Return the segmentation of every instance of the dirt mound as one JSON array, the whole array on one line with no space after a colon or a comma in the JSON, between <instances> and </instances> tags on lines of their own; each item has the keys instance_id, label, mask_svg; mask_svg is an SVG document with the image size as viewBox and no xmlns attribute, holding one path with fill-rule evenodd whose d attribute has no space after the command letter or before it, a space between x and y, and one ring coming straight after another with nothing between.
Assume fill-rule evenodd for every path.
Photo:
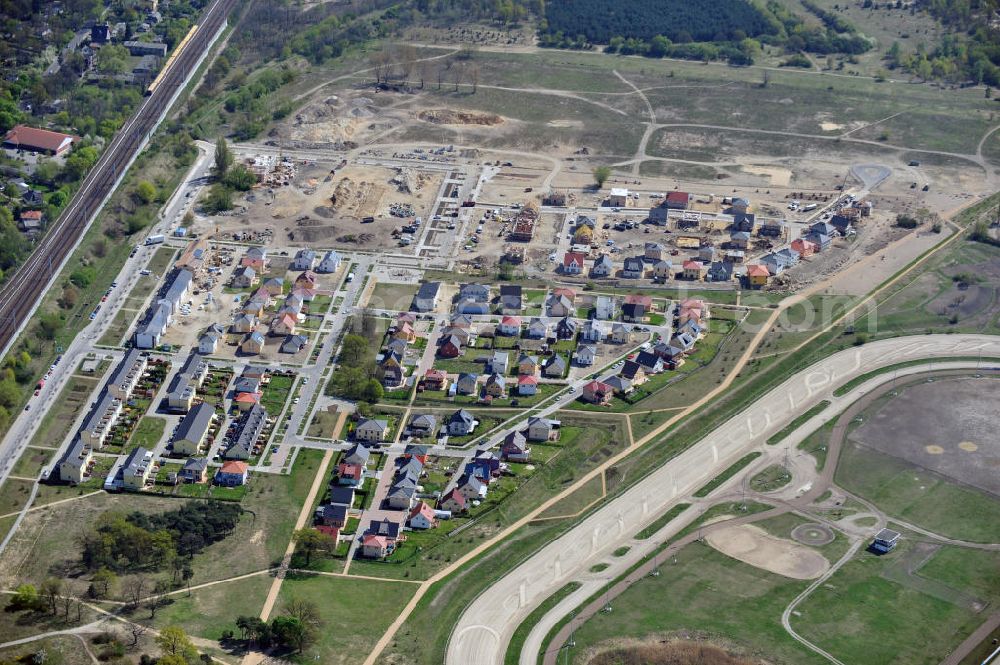
<instances>
[{"instance_id":1,"label":"dirt mound","mask_svg":"<svg viewBox=\"0 0 1000 665\"><path fill-rule=\"evenodd\" d=\"M503 123L504 119L497 114L447 109L428 109L420 112L417 118L435 124L470 125L495 126Z\"/></svg>"},{"instance_id":2,"label":"dirt mound","mask_svg":"<svg viewBox=\"0 0 1000 665\"><path fill-rule=\"evenodd\" d=\"M336 241L340 243L351 244L366 244L374 240L374 234L368 233L362 233L358 234L348 234L337 237Z\"/></svg>"},{"instance_id":3,"label":"dirt mound","mask_svg":"<svg viewBox=\"0 0 1000 665\"><path fill-rule=\"evenodd\" d=\"M304 243L312 243L326 241L336 236L341 230L333 226L310 226L306 227L301 227L287 233L289 241Z\"/></svg>"},{"instance_id":4,"label":"dirt mound","mask_svg":"<svg viewBox=\"0 0 1000 665\"><path fill-rule=\"evenodd\" d=\"M335 211L332 207L328 206L318 206L313 209L315 214L321 217L328 219L335 217Z\"/></svg>"},{"instance_id":5,"label":"dirt mound","mask_svg":"<svg viewBox=\"0 0 1000 665\"><path fill-rule=\"evenodd\" d=\"M673 641L656 644L615 648L599 653L590 660L588 665L760 665L763 661L734 654L720 647L709 644L686 641Z\"/></svg>"}]
</instances>

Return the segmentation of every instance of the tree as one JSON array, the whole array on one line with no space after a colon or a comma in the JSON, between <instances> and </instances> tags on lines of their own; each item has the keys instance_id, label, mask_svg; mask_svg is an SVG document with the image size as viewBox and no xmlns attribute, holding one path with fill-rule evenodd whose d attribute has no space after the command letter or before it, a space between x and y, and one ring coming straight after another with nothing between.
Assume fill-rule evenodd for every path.
<instances>
[{"instance_id":1,"label":"tree","mask_svg":"<svg viewBox=\"0 0 1000 665\"><path fill-rule=\"evenodd\" d=\"M124 595L127 601L131 607L136 608L142 599L145 591L147 587L148 581L146 577L142 575L138 575L128 580L123 589Z\"/></svg>"},{"instance_id":2,"label":"tree","mask_svg":"<svg viewBox=\"0 0 1000 665\"><path fill-rule=\"evenodd\" d=\"M157 189L155 185L147 180L141 180L136 187L136 195L139 201L143 204L149 204L156 200L157 196Z\"/></svg>"},{"instance_id":3,"label":"tree","mask_svg":"<svg viewBox=\"0 0 1000 665\"><path fill-rule=\"evenodd\" d=\"M118 576L107 567L102 567L92 575L90 590L91 595L96 598L107 598L113 595L114 591L118 583Z\"/></svg>"},{"instance_id":4,"label":"tree","mask_svg":"<svg viewBox=\"0 0 1000 665\"><path fill-rule=\"evenodd\" d=\"M593 175L597 188L602 188L609 178L612 172L610 167L606 166L601 166L594 168Z\"/></svg>"},{"instance_id":5,"label":"tree","mask_svg":"<svg viewBox=\"0 0 1000 665\"><path fill-rule=\"evenodd\" d=\"M150 611L150 619L154 619L156 613L159 608L169 603L169 599L166 595L170 590L170 583L166 580L158 580L154 588L154 594L147 603L147 607Z\"/></svg>"},{"instance_id":6,"label":"tree","mask_svg":"<svg viewBox=\"0 0 1000 665\"><path fill-rule=\"evenodd\" d=\"M215 170L215 174L217 178L222 179L226 174L233 163L234 159L225 139L220 137L216 145L214 158Z\"/></svg>"},{"instance_id":7,"label":"tree","mask_svg":"<svg viewBox=\"0 0 1000 665\"><path fill-rule=\"evenodd\" d=\"M35 586L31 584L21 584L16 589L15 594L10 602L10 608L16 610L38 610L43 604L43 600L40 596Z\"/></svg>"},{"instance_id":8,"label":"tree","mask_svg":"<svg viewBox=\"0 0 1000 665\"><path fill-rule=\"evenodd\" d=\"M241 164L232 167L223 179L225 185L239 191L249 191L257 181L256 176L247 168Z\"/></svg>"},{"instance_id":9,"label":"tree","mask_svg":"<svg viewBox=\"0 0 1000 665\"><path fill-rule=\"evenodd\" d=\"M93 167L97 162L99 158L99 153L96 147L92 146L85 146L74 149L70 155L66 158L64 170L62 175L72 181L76 181L82 179Z\"/></svg>"},{"instance_id":10,"label":"tree","mask_svg":"<svg viewBox=\"0 0 1000 665\"><path fill-rule=\"evenodd\" d=\"M141 638L147 631L147 627L141 624L131 622L127 624L129 632L131 635L133 640L131 646L136 646Z\"/></svg>"},{"instance_id":11,"label":"tree","mask_svg":"<svg viewBox=\"0 0 1000 665\"><path fill-rule=\"evenodd\" d=\"M294 533L293 538L298 548L305 557L304 565L308 568L314 555L330 556L336 550L336 542L331 536L313 528L305 528L299 530Z\"/></svg>"},{"instance_id":12,"label":"tree","mask_svg":"<svg viewBox=\"0 0 1000 665\"><path fill-rule=\"evenodd\" d=\"M272 620L271 626L275 639L281 644L287 647L293 648L300 653L309 641L308 630L299 620L293 617L283 616L279 616Z\"/></svg>"},{"instance_id":13,"label":"tree","mask_svg":"<svg viewBox=\"0 0 1000 665\"><path fill-rule=\"evenodd\" d=\"M57 602L62 593L63 588L63 584L61 579L54 577L49 577L42 583L41 590L41 594L49 608L51 614L55 615L57 612Z\"/></svg>"},{"instance_id":14,"label":"tree","mask_svg":"<svg viewBox=\"0 0 1000 665\"><path fill-rule=\"evenodd\" d=\"M173 656L178 655L182 656L196 652L193 644L190 640L185 631L180 626L173 625L163 628L155 639L156 644L165 654Z\"/></svg>"}]
</instances>

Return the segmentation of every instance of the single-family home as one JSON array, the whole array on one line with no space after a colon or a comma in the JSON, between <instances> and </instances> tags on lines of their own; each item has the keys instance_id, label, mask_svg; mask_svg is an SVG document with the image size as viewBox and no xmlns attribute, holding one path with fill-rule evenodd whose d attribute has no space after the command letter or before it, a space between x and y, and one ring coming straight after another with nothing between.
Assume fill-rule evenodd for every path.
<instances>
[{"instance_id":1,"label":"single-family home","mask_svg":"<svg viewBox=\"0 0 1000 665\"><path fill-rule=\"evenodd\" d=\"M492 373L487 379L484 386L484 390L487 395L496 398L504 397L506 393L506 381L504 376L497 373Z\"/></svg>"},{"instance_id":2,"label":"single-family home","mask_svg":"<svg viewBox=\"0 0 1000 665\"><path fill-rule=\"evenodd\" d=\"M629 202L629 190L626 188L612 188L607 201L608 206L615 207L626 207Z\"/></svg>"},{"instance_id":3,"label":"single-family home","mask_svg":"<svg viewBox=\"0 0 1000 665\"><path fill-rule=\"evenodd\" d=\"M508 336L519 336L522 322L520 317L508 315L503 317L496 330L497 334Z\"/></svg>"},{"instance_id":4,"label":"single-family home","mask_svg":"<svg viewBox=\"0 0 1000 665\"><path fill-rule=\"evenodd\" d=\"M566 375L567 367L565 359L561 354L556 353L547 357L543 362L543 366L542 375L548 378L561 378Z\"/></svg>"},{"instance_id":5,"label":"single-family home","mask_svg":"<svg viewBox=\"0 0 1000 665\"><path fill-rule=\"evenodd\" d=\"M231 327L232 332L242 334L246 334L254 331L258 322L254 315L246 314L241 314L236 316Z\"/></svg>"},{"instance_id":6,"label":"single-family home","mask_svg":"<svg viewBox=\"0 0 1000 665\"><path fill-rule=\"evenodd\" d=\"M804 238L799 238L791 243L791 249L799 254L800 258L807 258L813 255L817 250L816 244Z\"/></svg>"},{"instance_id":7,"label":"single-family home","mask_svg":"<svg viewBox=\"0 0 1000 665\"><path fill-rule=\"evenodd\" d=\"M574 339L578 332L578 324L576 320L568 317L566 317L557 322L556 332L558 339Z\"/></svg>"},{"instance_id":8,"label":"single-family home","mask_svg":"<svg viewBox=\"0 0 1000 665\"><path fill-rule=\"evenodd\" d=\"M432 311L437 307L441 283L439 282L426 282L421 284L417 292L414 297L413 303L411 308L415 311L420 312L428 312Z\"/></svg>"},{"instance_id":9,"label":"single-family home","mask_svg":"<svg viewBox=\"0 0 1000 665\"><path fill-rule=\"evenodd\" d=\"M690 199L690 193L675 190L668 193L665 198L663 205L669 209L684 210L688 207Z\"/></svg>"},{"instance_id":10,"label":"single-family home","mask_svg":"<svg viewBox=\"0 0 1000 665\"><path fill-rule=\"evenodd\" d=\"M210 355L216 352L219 340L224 338L225 332L224 328L220 324L213 323L201 336L198 341L198 352L204 355Z\"/></svg>"},{"instance_id":11,"label":"single-family home","mask_svg":"<svg viewBox=\"0 0 1000 665\"><path fill-rule=\"evenodd\" d=\"M704 246L698 249L697 257L703 264L707 265L714 261L716 261L718 257L718 250L713 246Z\"/></svg>"},{"instance_id":12,"label":"single-family home","mask_svg":"<svg viewBox=\"0 0 1000 665\"><path fill-rule=\"evenodd\" d=\"M564 256L562 264L562 273L569 275L577 275L583 272L585 262L585 258L584 254L577 252L567 252Z\"/></svg>"},{"instance_id":13,"label":"single-family home","mask_svg":"<svg viewBox=\"0 0 1000 665\"><path fill-rule=\"evenodd\" d=\"M597 347L591 344L580 344L577 348L574 357L575 362L580 366L591 366L594 364L597 354Z\"/></svg>"},{"instance_id":14,"label":"single-family home","mask_svg":"<svg viewBox=\"0 0 1000 665\"><path fill-rule=\"evenodd\" d=\"M646 242L644 245L644 258L649 261L654 263L662 259L665 251L663 245L657 242Z\"/></svg>"},{"instance_id":15,"label":"single-family home","mask_svg":"<svg viewBox=\"0 0 1000 665\"><path fill-rule=\"evenodd\" d=\"M512 285L506 284L500 286L499 308L501 314L515 314L521 312L523 305L523 294L521 285Z\"/></svg>"},{"instance_id":16,"label":"single-family home","mask_svg":"<svg viewBox=\"0 0 1000 665\"><path fill-rule=\"evenodd\" d=\"M488 303L490 299L490 294L489 287L485 285L476 283L469 283L461 285L459 289L457 300L462 301L466 300L475 302Z\"/></svg>"},{"instance_id":17,"label":"single-family home","mask_svg":"<svg viewBox=\"0 0 1000 665\"><path fill-rule=\"evenodd\" d=\"M530 454L530 448L528 445L526 436L519 431L513 431L507 435L504 439L500 449L500 455L503 460L517 462L528 462Z\"/></svg>"},{"instance_id":18,"label":"single-family home","mask_svg":"<svg viewBox=\"0 0 1000 665\"><path fill-rule=\"evenodd\" d=\"M417 486L415 478L403 476L395 479L389 489L386 495L386 504L390 509L399 510L408 510L415 499L417 491Z\"/></svg>"},{"instance_id":19,"label":"single-family home","mask_svg":"<svg viewBox=\"0 0 1000 665\"><path fill-rule=\"evenodd\" d=\"M338 464L337 471L337 484L356 487L362 484L364 480L364 467L358 464L354 464L346 461L343 461Z\"/></svg>"},{"instance_id":20,"label":"single-family home","mask_svg":"<svg viewBox=\"0 0 1000 665\"><path fill-rule=\"evenodd\" d=\"M617 315L617 305L613 297L600 295L594 300L594 318L601 320L613 320Z\"/></svg>"},{"instance_id":21,"label":"single-family home","mask_svg":"<svg viewBox=\"0 0 1000 665\"><path fill-rule=\"evenodd\" d=\"M488 488L486 484L479 478L472 474L463 476L456 487L457 492L463 496L468 501L481 500L486 496Z\"/></svg>"},{"instance_id":22,"label":"single-family home","mask_svg":"<svg viewBox=\"0 0 1000 665\"><path fill-rule=\"evenodd\" d=\"M23 210L19 216L19 225L22 230L27 232L38 231L42 228L43 214L41 210Z\"/></svg>"},{"instance_id":23,"label":"single-family home","mask_svg":"<svg viewBox=\"0 0 1000 665\"><path fill-rule=\"evenodd\" d=\"M489 303L486 301L480 301L468 299L460 299L457 303L455 309L456 313L468 315L483 315L489 313Z\"/></svg>"},{"instance_id":24,"label":"single-family home","mask_svg":"<svg viewBox=\"0 0 1000 665\"><path fill-rule=\"evenodd\" d=\"M602 321L595 319L588 319L583 325L580 332L580 341L595 343L602 341L606 335L605 325Z\"/></svg>"},{"instance_id":25,"label":"single-family home","mask_svg":"<svg viewBox=\"0 0 1000 665\"><path fill-rule=\"evenodd\" d=\"M632 342L633 333L632 331L632 327L624 324L614 323L610 334L609 339L612 343L621 344L627 344Z\"/></svg>"},{"instance_id":26,"label":"single-family home","mask_svg":"<svg viewBox=\"0 0 1000 665\"><path fill-rule=\"evenodd\" d=\"M704 278L706 271L704 264L701 261L693 259L686 259L682 265L682 273L683 279L691 281L700 281Z\"/></svg>"},{"instance_id":27,"label":"single-family home","mask_svg":"<svg viewBox=\"0 0 1000 665\"><path fill-rule=\"evenodd\" d=\"M449 435L456 436L465 436L471 434L475 429L477 422L470 412L464 409L460 409L452 414L449 418L447 425Z\"/></svg>"},{"instance_id":28,"label":"single-family home","mask_svg":"<svg viewBox=\"0 0 1000 665\"><path fill-rule=\"evenodd\" d=\"M232 460L224 463L216 473L214 479L215 484L228 487L239 486L246 484L249 472L249 465L245 462L236 460Z\"/></svg>"},{"instance_id":29,"label":"single-family home","mask_svg":"<svg viewBox=\"0 0 1000 665\"><path fill-rule=\"evenodd\" d=\"M529 418L525 432L526 436L529 441L546 441L556 439L561 424L560 421L546 418L534 417Z\"/></svg>"},{"instance_id":30,"label":"single-family home","mask_svg":"<svg viewBox=\"0 0 1000 665\"><path fill-rule=\"evenodd\" d=\"M420 500L411 510L408 516L408 523L411 529L424 530L436 527L437 523L434 510L426 503Z\"/></svg>"},{"instance_id":31,"label":"single-family home","mask_svg":"<svg viewBox=\"0 0 1000 665\"><path fill-rule=\"evenodd\" d=\"M330 250L324 256L315 269L318 273L330 274L337 271L341 263L341 257L336 251Z\"/></svg>"},{"instance_id":32,"label":"single-family home","mask_svg":"<svg viewBox=\"0 0 1000 665\"><path fill-rule=\"evenodd\" d=\"M574 302L564 295L557 295L553 293L548 296L546 303L546 308L549 316L558 317L573 316L575 312Z\"/></svg>"},{"instance_id":33,"label":"single-family home","mask_svg":"<svg viewBox=\"0 0 1000 665\"><path fill-rule=\"evenodd\" d=\"M80 141L80 137L49 130L18 124L8 131L3 140L3 147L15 150L20 150L50 155L59 155L67 151L76 143Z\"/></svg>"},{"instance_id":34,"label":"single-family home","mask_svg":"<svg viewBox=\"0 0 1000 665\"><path fill-rule=\"evenodd\" d=\"M423 379L425 390L443 391L447 389L448 381L446 372L433 368L426 371Z\"/></svg>"},{"instance_id":35,"label":"single-family home","mask_svg":"<svg viewBox=\"0 0 1000 665\"><path fill-rule=\"evenodd\" d=\"M732 281L734 274L734 265L728 262L718 261L714 261L709 265L706 276L707 280L713 282L727 282Z\"/></svg>"},{"instance_id":36,"label":"single-family home","mask_svg":"<svg viewBox=\"0 0 1000 665\"><path fill-rule=\"evenodd\" d=\"M823 251L828 248L831 242L831 236L821 233L810 232L805 235L804 239L812 243L815 247L815 252L818 253Z\"/></svg>"},{"instance_id":37,"label":"single-family home","mask_svg":"<svg viewBox=\"0 0 1000 665\"><path fill-rule=\"evenodd\" d=\"M533 317L529 322L526 332L526 338L533 339L543 340L547 338L549 329L547 323L539 317Z\"/></svg>"},{"instance_id":38,"label":"single-family home","mask_svg":"<svg viewBox=\"0 0 1000 665\"><path fill-rule=\"evenodd\" d=\"M463 352L463 341L455 334L447 334L439 338L439 342L437 350L437 355L442 358L455 358L461 356Z\"/></svg>"},{"instance_id":39,"label":"single-family home","mask_svg":"<svg viewBox=\"0 0 1000 665\"><path fill-rule=\"evenodd\" d=\"M519 396L530 396L536 394L539 381L537 377L532 375L520 375L517 380L518 385L517 390Z\"/></svg>"},{"instance_id":40,"label":"single-family home","mask_svg":"<svg viewBox=\"0 0 1000 665\"><path fill-rule=\"evenodd\" d=\"M745 213L737 212L733 214L733 221L732 230L739 232L744 232L752 234L757 226L755 216L753 213Z\"/></svg>"},{"instance_id":41,"label":"single-family home","mask_svg":"<svg viewBox=\"0 0 1000 665\"><path fill-rule=\"evenodd\" d=\"M471 373L461 373L456 382L456 393L464 395L471 395L477 392L478 375Z\"/></svg>"},{"instance_id":42,"label":"single-family home","mask_svg":"<svg viewBox=\"0 0 1000 665\"><path fill-rule=\"evenodd\" d=\"M308 337L300 334L292 334L287 336L279 348L279 352L286 354L295 354L305 347L308 341Z\"/></svg>"},{"instance_id":43,"label":"single-family home","mask_svg":"<svg viewBox=\"0 0 1000 665\"><path fill-rule=\"evenodd\" d=\"M252 288L258 281L257 273L251 266L238 267L231 281L232 288Z\"/></svg>"},{"instance_id":44,"label":"single-family home","mask_svg":"<svg viewBox=\"0 0 1000 665\"><path fill-rule=\"evenodd\" d=\"M368 464L370 457L370 449L361 443L354 443L345 453L344 457L342 458L344 462L365 466Z\"/></svg>"},{"instance_id":45,"label":"single-family home","mask_svg":"<svg viewBox=\"0 0 1000 665\"><path fill-rule=\"evenodd\" d=\"M612 388L615 394L620 395L625 395L633 391L633 387L630 380L620 375L615 375L605 379L604 383Z\"/></svg>"},{"instance_id":46,"label":"single-family home","mask_svg":"<svg viewBox=\"0 0 1000 665\"><path fill-rule=\"evenodd\" d=\"M764 264L751 264L747 266L747 273L746 273L748 285L752 288L761 288L767 285L770 275L769 269Z\"/></svg>"},{"instance_id":47,"label":"single-family home","mask_svg":"<svg viewBox=\"0 0 1000 665\"><path fill-rule=\"evenodd\" d=\"M490 372L493 373L502 375L507 373L509 361L509 353L506 351L494 351L488 362Z\"/></svg>"},{"instance_id":48,"label":"single-family home","mask_svg":"<svg viewBox=\"0 0 1000 665\"><path fill-rule=\"evenodd\" d=\"M641 256L625 257L622 274L622 277L628 279L639 279L643 277L645 273L645 269L644 258Z\"/></svg>"},{"instance_id":49,"label":"single-family home","mask_svg":"<svg viewBox=\"0 0 1000 665\"><path fill-rule=\"evenodd\" d=\"M639 363L634 360L626 360L623 365L619 373L622 376L630 380L633 386L637 386L646 381L646 374L644 368Z\"/></svg>"},{"instance_id":50,"label":"single-family home","mask_svg":"<svg viewBox=\"0 0 1000 665\"><path fill-rule=\"evenodd\" d=\"M735 230L730 233L729 247L740 250L747 250L749 246L751 235L748 231L737 231Z\"/></svg>"},{"instance_id":51,"label":"single-family home","mask_svg":"<svg viewBox=\"0 0 1000 665\"><path fill-rule=\"evenodd\" d=\"M381 559L387 557L394 549L394 544L390 544L388 540L384 537L371 534L365 534L362 539L361 555L367 558Z\"/></svg>"},{"instance_id":52,"label":"single-family home","mask_svg":"<svg viewBox=\"0 0 1000 665\"><path fill-rule=\"evenodd\" d=\"M671 261L667 260L660 260L653 264L653 275L655 280L660 281L666 281L673 277L673 266Z\"/></svg>"},{"instance_id":53,"label":"single-family home","mask_svg":"<svg viewBox=\"0 0 1000 665\"><path fill-rule=\"evenodd\" d=\"M317 507L314 514L314 521L316 525L343 529L346 525L349 518L349 510L350 504L338 503L328 503Z\"/></svg>"},{"instance_id":54,"label":"single-family home","mask_svg":"<svg viewBox=\"0 0 1000 665\"><path fill-rule=\"evenodd\" d=\"M240 350L243 354L252 355L260 354L264 350L265 342L265 337L259 332L255 331L248 334L241 343Z\"/></svg>"},{"instance_id":55,"label":"single-family home","mask_svg":"<svg viewBox=\"0 0 1000 665\"><path fill-rule=\"evenodd\" d=\"M380 419L362 418L354 429L354 436L355 440L364 442L377 443L384 441L386 439L389 430L388 421L384 419Z\"/></svg>"},{"instance_id":56,"label":"single-family home","mask_svg":"<svg viewBox=\"0 0 1000 665\"><path fill-rule=\"evenodd\" d=\"M614 270L613 263L611 257L606 254L602 254L594 263L591 269L590 276L596 278L600 278L607 277L613 274Z\"/></svg>"},{"instance_id":57,"label":"single-family home","mask_svg":"<svg viewBox=\"0 0 1000 665\"><path fill-rule=\"evenodd\" d=\"M624 304L622 308L623 317L626 321L637 322L641 321L643 317L651 311L653 305L651 296L631 294L625 297Z\"/></svg>"},{"instance_id":58,"label":"single-family home","mask_svg":"<svg viewBox=\"0 0 1000 665\"><path fill-rule=\"evenodd\" d=\"M173 437L172 451L174 455L183 455L190 456L200 454L209 442L208 436L216 416L214 406L203 402L194 406L181 421Z\"/></svg>"},{"instance_id":59,"label":"single-family home","mask_svg":"<svg viewBox=\"0 0 1000 665\"><path fill-rule=\"evenodd\" d=\"M462 494L455 489L453 489L442 496L438 502L438 506L440 510L448 511L454 514L458 514L466 511L467 502Z\"/></svg>"},{"instance_id":60,"label":"single-family home","mask_svg":"<svg viewBox=\"0 0 1000 665\"><path fill-rule=\"evenodd\" d=\"M301 271L312 270L316 260L316 251L306 248L297 251L290 266L289 270Z\"/></svg>"},{"instance_id":61,"label":"single-family home","mask_svg":"<svg viewBox=\"0 0 1000 665\"><path fill-rule=\"evenodd\" d=\"M518 374L533 376L537 375L540 369L540 362L537 356L525 354L521 354L518 360Z\"/></svg>"},{"instance_id":62,"label":"single-family home","mask_svg":"<svg viewBox=\"0 0 1000 665\"><path fill-rule=\"evenodd\" d=\"M269 329L269 333L273 336L281 336L292 335L296 333L297 319L292 313L285 313L272 319Z\"/></svg>"},{"instance_id":63,"label":"single-family home","mask_svg":"<svg viewBox=\"0 0 1000 665\"><path fill-rule=\"evenodd\" d=\"M307 269L300 273L297 277L294 283L294 287L314 290L318 288L318 277L317 273L310 269Z\"/></svg>"},{"instance_id":64,"label":"single-family home","mask_svg":"<svg viewBox=\"0 0 1000 665\"><path fill-rule=\"evenodd\" d=\"M420 438L425 437L433 437L436 433L438 424L437 417L431 414L417 414L411 417L408 430L411 436Z\"/></svg>"},{"instance_id":65,"label":"single-family home","mask_svg":"<svg viewBox=\"0 0 1000 665\"><path fill-rule=\"evenodd\" d=\"M664 368L663 361L659 355L650 351L642 351L635 357L635 362L640 365L646 374L654 374L662 372Z\"/></svg>"},{"instance_id":66,"label":"single-family home","mask_svg":"<svg viewBox=\"0 0 1000 665\"><path fill-rule=\"evenodd\" d=\"M613 389L605 383L595 380L593 380L584 385L582 392L582 399L586 402L603 405L609 403L613 395Z\"/></svg>"},{"instance_id":67,"label":"single-family home","mask_svg":"<svg viewBox=\"0 0 1000 665\"><path fill-rule=\"evenodd\" d=\"M189 458L184 464L178 475L182 481L192 483L201 483L205 481L207 476L208 458Z\"/></svg>"},{"instance_id":68,"label":"single-family home","mask_svg":"<svg viewBox=\"0 0 1000 665\"><path fill-rule=\"evenodd\" d=\"M267 294L270 298L274 298L278 296L282 295L285 286L284 279L280 277L271 277L264 281L260 289Z\"/></svg>"}]
</instances>

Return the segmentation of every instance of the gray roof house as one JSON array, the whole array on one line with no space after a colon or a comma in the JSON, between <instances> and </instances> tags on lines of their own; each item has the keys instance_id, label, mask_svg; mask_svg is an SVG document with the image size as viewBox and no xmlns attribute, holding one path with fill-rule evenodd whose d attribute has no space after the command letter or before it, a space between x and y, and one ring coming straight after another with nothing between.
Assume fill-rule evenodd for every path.
<instances>
[{"instance_id":1,"label":"gray roof house","mask_svg":"<svg viewBox=\"0 0 1000 665\"><path fill-rule=\"evenodd\" d=\"M435 309L438 301L441 284L440 282L424 282L419 288L414 297L412 309L418 312L428 312Z\"/></svg>"},{"instance_id":2,"label":"gray roof house","mask_svg":"<svg viewBox=\"0 0 1000 665\"><path fill-rule=\"evenodd\" d=\"M591 277L606 277L613 274L613 263L609 255L605 254L598 258L594 263L591 269Z\"/></svg>"},{"instance_id":3,"label":"gray roof house","mask_svg":"<svg viewBox=\"0 0 1000 665\"><path fill-rule=\"evenodd\" d=\"M464 409L461 409L452 414L449 418L448 423L448 434L456 436L461 436L470 434L474 429L476 425L476 421L470 412Z\"/></svg>"}]
</instances>

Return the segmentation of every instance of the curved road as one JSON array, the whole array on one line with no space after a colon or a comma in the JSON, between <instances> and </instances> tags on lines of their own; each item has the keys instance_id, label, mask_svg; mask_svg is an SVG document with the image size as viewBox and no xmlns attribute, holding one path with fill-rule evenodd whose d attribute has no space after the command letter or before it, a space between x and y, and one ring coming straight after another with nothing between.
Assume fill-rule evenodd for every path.
<instances>
[{"instance_id":1,"label":"curved road","mask_svg":"<svg viewBox=\"0 0 1000 665\"><path fill-rule=\"evenodd\" d=\"M829 399L832 405L787 438L783 445L795 446L805 432L811 431L885 379L879 376L842 397L833 397L833 391L842 384L873 369L911 360L978 356L1000 357L1000 337L977 335L929 335L883 340L841 351L792 376L695 445L673 459L538 552L480 595L464 612L448 646L447 663L467 665L493 665L502 662L511 635L533 607L571 580L585 579L584 586L571 596L573 607L657 547L655 539L639 544L622 557L610 557L612 550L749 451L763 447L765 440L820 400ZM612 565L598 579L586 572L595 562L613 560ZM667 526L677 530L685 525L677 519Z\"/></svg>"}]
</instances>

